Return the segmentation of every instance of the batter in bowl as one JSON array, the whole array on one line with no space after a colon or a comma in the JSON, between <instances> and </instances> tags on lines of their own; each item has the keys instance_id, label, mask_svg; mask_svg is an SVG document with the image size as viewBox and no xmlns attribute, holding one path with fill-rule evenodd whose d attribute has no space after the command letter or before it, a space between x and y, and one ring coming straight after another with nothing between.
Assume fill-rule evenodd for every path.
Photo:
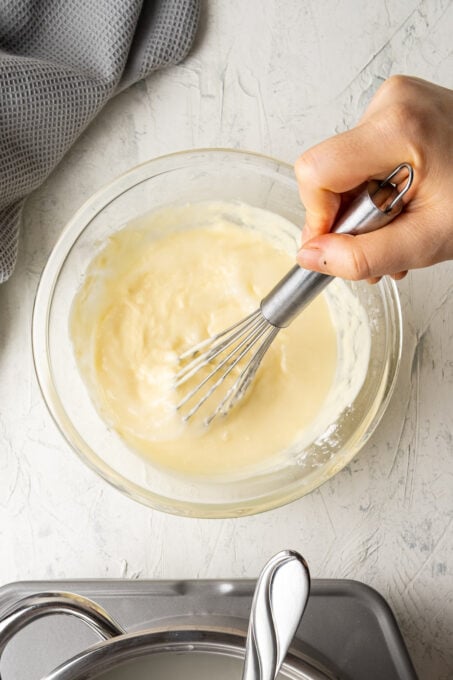
<instances>
[{"instance_id":1,"label":"batter in bowl","mask_svg":"<svg viewBox=\"0 0 453 680\"><path fill-rule=\"evenodd\" d=\"M215 419L207 429L198 417L185 424L175 407L182 395L173 387L175 373L179 370L178 356L183 350L227 327L256 309L261 299L294 263L294 256L279 244L275 235L288 226L286 220L269 212L248 206L220 203L202 203L168 208L150 215L114 234L91 263L83 284L72 305L71 335L79 368L98 412L131 448L157 465L178 473L196 475L236 475L276 460L285 455L319 416L333 382L337 360L337 336L326 299L320 295L289 327L279 333L268 352L246 397L226 417Z\"/></svg>"}]
</instances>

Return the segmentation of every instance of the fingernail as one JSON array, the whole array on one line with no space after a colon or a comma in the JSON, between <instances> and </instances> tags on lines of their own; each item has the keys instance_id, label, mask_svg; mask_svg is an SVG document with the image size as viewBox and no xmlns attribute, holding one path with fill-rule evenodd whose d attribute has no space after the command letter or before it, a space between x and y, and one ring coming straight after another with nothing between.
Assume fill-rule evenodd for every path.
<instances>
[{"instance_id":1,"label":"fingernail","mask_svg":"<svg viewBox=\"0 0 453 680\"><path fill-rule=\"evenodd\" d=\"M313 269L324 268L327 263L324 257L323 250L317 247L315 249L314 247L304 246L297 254L296 258L299 264L303 267L309 269Z\"/></svg>"}]
</instances>

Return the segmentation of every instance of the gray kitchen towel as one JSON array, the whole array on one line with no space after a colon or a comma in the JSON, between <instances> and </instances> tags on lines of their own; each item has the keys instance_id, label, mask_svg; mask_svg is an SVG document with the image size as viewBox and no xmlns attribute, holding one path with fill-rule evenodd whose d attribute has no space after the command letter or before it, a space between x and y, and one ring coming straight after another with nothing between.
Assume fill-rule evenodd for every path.
<instances>
[{"instance_id":1,"label":"gray kitchen towel","mask_svg":"<svg viewBox=\"0 0 453 680\"><path fill-rule=\"evenodd\" d=\"M197 27L199 12L199 0L0 0L0 284L11 275L16 261L20 215L24 199L31 191L38 187L89 123L112 95L161 67L180 61L189 51Z\"/></svg>"}]
</instances>

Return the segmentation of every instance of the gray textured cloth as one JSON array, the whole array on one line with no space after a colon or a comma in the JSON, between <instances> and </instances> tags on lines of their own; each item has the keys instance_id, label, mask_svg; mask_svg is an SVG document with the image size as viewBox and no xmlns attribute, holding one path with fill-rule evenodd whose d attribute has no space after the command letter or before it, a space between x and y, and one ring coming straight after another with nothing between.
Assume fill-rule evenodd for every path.
<instances>
[{"instance_id":1,"label":"gray textured cloth","mask_svg":"<svg viewBox=\"0 0 453 680\"><path fill-rule=\"evenodd\" d=\"M24 198L42 182L76 139L112 95L163 66L180 61L189 50L196 30L199 12L199 0L0 0L0 284L11 275L16 261L20 214Z\"/></svg>"}]
</instances>

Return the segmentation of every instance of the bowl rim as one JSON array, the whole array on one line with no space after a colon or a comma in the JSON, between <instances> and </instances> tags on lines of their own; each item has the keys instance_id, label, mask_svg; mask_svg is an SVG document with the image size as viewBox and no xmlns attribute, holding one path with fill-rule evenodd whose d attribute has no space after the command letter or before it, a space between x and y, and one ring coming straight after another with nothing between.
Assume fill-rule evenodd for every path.
<instances>
[{"instance_id":1,"label":"bowl rim","mask_svg":"<svg viewBox=\"0 0 453 680\"><path fill-rule=\"evenodd\" d=\"M150 180L161 173L145 174L148 168L179 158L186 158L193 162L196 155L223 155L258 161L265 165L272 164L293 178L293 169L291 165L272 156L253 151L221 147L200 147L161 155L134 166L101 187L84 202L66 223L52 249L39 278L32 310L31 336L33 363L39 387L45 404L55 424L70 447L87 466L112 486L134 500L154 509L175 515L199 518L223 519L256 514L284 506L313 491L330 478L332 473L320 480L312 481L304 486L303 495L297 481L287 485L283 494L280 488L255 499L224 501L219 504L172 499L149 490L124 477L102 459L83 439L67 414L54 384L49 351L49 321L54 292L62 269L71 250L77 240L98 213L125 192L144 181ZM338 465L335 474L348 464L365 444L378 425L387 407L396 385L401 362L403 331L401 305L396 283L388 277L384 277L379 285L387 287L387 302L391 301L395 318L395 369L384 396L364 431L354 446L350 447L350 456ZM139 179L141 173L147 175Z\"/></svg>"}]
</instances>

